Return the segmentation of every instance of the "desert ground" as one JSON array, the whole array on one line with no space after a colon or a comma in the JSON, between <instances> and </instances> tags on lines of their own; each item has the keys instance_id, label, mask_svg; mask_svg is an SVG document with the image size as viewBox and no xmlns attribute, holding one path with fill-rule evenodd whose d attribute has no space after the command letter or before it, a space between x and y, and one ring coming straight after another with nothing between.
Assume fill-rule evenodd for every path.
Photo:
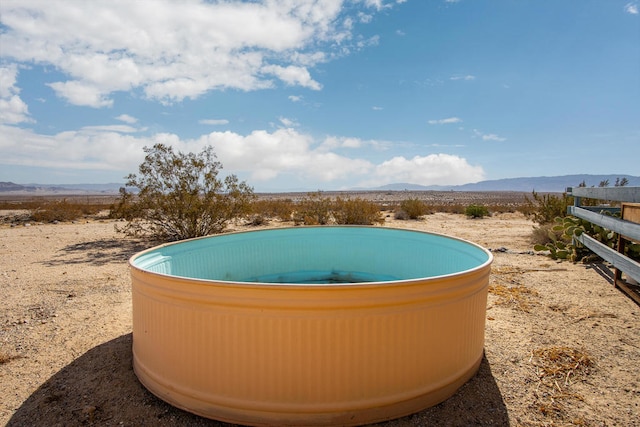
<instances>
[{"instance_id":1,"label":"desert ground","mask_svg":"<svg viewBox=\"0 0 640 427\"><path fill-rule=\"evenodd\" d=\"M457 214L435 213L418 220L397 220L389 213L383 226L431 231L467 239L492 250L494 255L486 316L485 355L478 373L453 396L436 406L408 416L375 425L391 427L412 426L640 426L640 307L612 285L608 266L557 262L531 251L530 235L534 224L515 211L473 220ZM155 243L127 237L115 230L117 222L100 216L67 223L48 224L0 222L0 289L2 301L0 323L0 424L11 426L225 426L172 407L145 390L133 373L131 355L132 334L131 292L127 258ZM294 224L273 221L262 227L289 226ZM238 223L231 228L236 230L257 228ZM10 216L16 212L3 211L0 215Z\"/></svg>"}]
</instances>

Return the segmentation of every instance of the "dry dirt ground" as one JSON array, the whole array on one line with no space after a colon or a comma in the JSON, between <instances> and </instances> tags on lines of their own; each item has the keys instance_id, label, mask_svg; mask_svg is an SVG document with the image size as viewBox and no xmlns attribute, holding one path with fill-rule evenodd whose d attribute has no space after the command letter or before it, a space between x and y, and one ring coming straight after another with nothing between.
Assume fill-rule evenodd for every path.
<instances>
[{"instance_id":1,"label":"dry dirt ground","mask_svg":"<svg viewBox=\"0 0 640 427\"><path fill-rule=\"evenodd\" d=\"M378 426L550 426L640 426L640 308L612 285L606 267L558 262L531 253L529 238L533 224L518 213L506 213L474 221L460 215L436 213L418 221L398 221L388 216L386 226L434 231L471 240L495 251L487 310L485 356L479 372L451 398L434 407ZM226 424L200 418L165 404L144 389L133 374L131 356L131 294L127 258L152 243L128 238L114 231L114 221L95 219L76 223L18 225L0 224L0 294L3 302L0 317L0 424L15 426L69 426L84 425L107 426L221 426Z\"/></svg>"}]
</instances>

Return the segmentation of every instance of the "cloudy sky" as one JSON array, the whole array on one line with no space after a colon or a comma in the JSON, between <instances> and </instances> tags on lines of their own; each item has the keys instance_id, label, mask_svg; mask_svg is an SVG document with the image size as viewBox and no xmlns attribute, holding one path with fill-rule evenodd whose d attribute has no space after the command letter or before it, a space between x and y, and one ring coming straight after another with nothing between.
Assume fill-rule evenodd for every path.
<instances>
[{"instance_id":1,"label":"cloudy sky","mask_svg":"<svg viewBox=\"0 0 640 427\"><path fill-rule=\"evenodd\" d=\"M453 185L499 178L586 173L640 174L640 3L626 0L209 0L1 0L0 5L0 181L47 184L124 182L124 176L135 171L144 157L143 148L162 141L186 153L212 145L226 172L235 174L259 191L340 189L398 183Z\"/></svg>"}]
</instances>

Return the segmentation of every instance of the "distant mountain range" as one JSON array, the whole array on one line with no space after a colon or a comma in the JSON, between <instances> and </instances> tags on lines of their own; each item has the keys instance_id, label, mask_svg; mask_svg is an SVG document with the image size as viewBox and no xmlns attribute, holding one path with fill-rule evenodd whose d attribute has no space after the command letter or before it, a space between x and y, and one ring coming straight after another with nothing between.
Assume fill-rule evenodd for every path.
<instances>
[{"instance_id":1,"label":"distant mountain range","mask_svg":"<svg viewBox=\"0 0 640 427\"><path fill-rule=\"evenodd\" d=\"M425 186L407 183L401 183L391 184L375 188L361 189L359 190L396 191L408 190L413 191L504 191L530 192L532 191L543 192L564 192L567 187L576 187L584 181L588 187L597 186L603 181L608 180L610 186L614 186L617 178L626 178L628 182L627 186L640 186L640 177L622 174L620 175L598 175L578 174L576 175L570 175L546 177L525 177L483 181L476 183L452 186Z\"/></svg>"},{"instance_id":2,"label":"distant mountain range","mask_svg":"<svg viewBox=\"0 0 640 427\"><path fill-rule=\"evenodd\" d=\"M114 194L118 194L119 188L124 186L124 184L115 183L99 184L57 184L53 185L39 184L27 184L23 185L10 182L0 182L0 194L5 193L43 195L57 194L66 195L99 194L103 194L107 195Z\"/></svg>"},{"instance_id":3,"label":"distant mountain range","mask_svg":"<svg viewBox=\"0 0 640 427\"><path fill-rule=\"evenodd\" d=\"M571 175L544 177L528 177L481 181L477 183L451 186L426 186L408 183L398 183L372 188L352 188L353 191L473 191L481 192L489 191L542 192L564 192L567 187L575 187L584 181L588 187L597 186L603 181L608 181L610 186L614 185L617 179L627 178L629 186L640 186L640 176L618 175L613 174L605 175L576 174L578 175ZM35 184L27 184L23 185L10 182L0 182L0 193L43 195L52 194L70 195L81 194L118 194L119 189L125 184L119 183L95 184L59 184L55 185Z\"/></svg>"}]
</instances>

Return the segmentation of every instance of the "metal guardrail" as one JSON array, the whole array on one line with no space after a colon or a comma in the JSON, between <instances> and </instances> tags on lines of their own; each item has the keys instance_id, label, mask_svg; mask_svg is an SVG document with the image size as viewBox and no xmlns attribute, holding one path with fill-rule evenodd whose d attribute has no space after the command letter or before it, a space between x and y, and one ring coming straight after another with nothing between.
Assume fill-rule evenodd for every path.
<instances>
[{"instance_id":1,"label":"metal guardrail","mask_svg":"<svg viewBox=\"0 0 640 427\"><path fill-rule=\"evenodd\" d=\"M582 187L574 188L568 187L566 193L574 197L574 205L568 207L567 211L571 215L585 220L619 234L623 238L631 241L640 242L640 224L623 219L605 215L599 212L606 211L610 212L615 209L608 206L584 207L580 205L583 198L632 203L640 203L640 187L605 187L593 188ZM616 269L615 280L615 285L622 289L640 305L640 296L631 290L627 284L621 278L620 270L634 280L640 283L640 263L629 258L617 251L584 234L573 238L609 263Z\"/></svg>"},{"instance_id":2,"label":"metal guardrail","mask_svg":"<svg viewBox=\"0 0 640 427\"><path fill-rule=\"evenodd\" d=\"M567 193L575 198L577 203L576 206L579 206L579 198L586 198L633 203L640 203L640 187L567 187Z\"/></svg>"},{"instance_id":3,"label":"metal guardrail","mask_svg":"<svg viewBox=\"0 0 640 427\"><path fill-rule=\"evenodd\" d=\"M568 213L574 216L588 221L627 237L628 239L640 242L640 224L633 223L633 222L594 212L574 205L568 208Z\"/></svg>"}]
</instances>

